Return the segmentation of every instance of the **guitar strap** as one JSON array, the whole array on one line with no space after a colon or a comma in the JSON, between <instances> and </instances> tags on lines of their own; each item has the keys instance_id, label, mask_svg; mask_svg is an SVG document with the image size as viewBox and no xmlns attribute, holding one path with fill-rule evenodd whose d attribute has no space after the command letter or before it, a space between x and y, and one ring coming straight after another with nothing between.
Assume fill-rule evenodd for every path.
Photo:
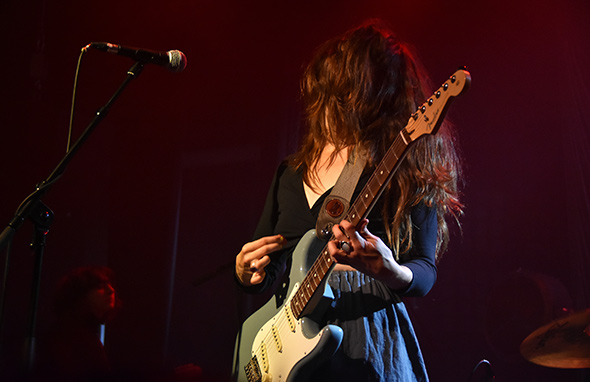
<instances>
[{"instance_id":1,"label":"guitar strap","mask_svg":"<svg viewBox=\"0 0 590 382\"><path fill-rule=\"evenodd\" d=\"M350 200L358 182L366 163L366 158L364 154L359 154L357 150L353 150L350 156L330 194L326 198L320 210L316 224L316 235L323 240L330 240L333 224L338 224L344 217L350 206Z\"/></svg>"}]
</instances>

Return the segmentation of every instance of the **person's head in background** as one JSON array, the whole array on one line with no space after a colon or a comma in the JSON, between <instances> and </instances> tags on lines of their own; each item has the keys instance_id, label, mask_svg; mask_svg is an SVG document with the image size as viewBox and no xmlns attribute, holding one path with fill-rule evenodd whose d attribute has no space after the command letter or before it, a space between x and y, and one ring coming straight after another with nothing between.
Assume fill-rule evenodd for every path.
<instances>
[{"instance_id":1,"label":"person's head in background","mask_svg":"<svg viewBox=\"0 0 590 382\"><path fill-rule=\"evenodd\" d=\"M55 307L58 317L63 318L74 318L86 321L93 324L103 324L113 317L116 310L120 305L120 300L116 297L114 277L113 271L109 267L89 266L76 268L61 279L58 284L55 299Z\"/></svg>"}]
</instances>

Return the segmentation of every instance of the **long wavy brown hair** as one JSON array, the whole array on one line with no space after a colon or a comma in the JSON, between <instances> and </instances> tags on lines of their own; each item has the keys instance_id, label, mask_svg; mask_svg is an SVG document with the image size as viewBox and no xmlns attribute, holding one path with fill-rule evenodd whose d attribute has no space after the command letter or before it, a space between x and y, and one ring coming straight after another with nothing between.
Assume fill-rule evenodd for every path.
<instances>
[{"instance_id":1,"label":"long wavy brown hair","mask_svg":"<svg viewBox=\"0 0 590 382\"><path fill-rule=\"evenodd\" d=\"M312 189L317 183L315 167L325 146L330 143L335 146L332 162L340 151L346 148L356 148L366 152L369 166L376 166L389 148L398 134L406 125L411 115L431 94L432 88L424 69L409 46L401 41L380 20L370 20L359 27L321 45L304 72L301 83L302 96L306 111L307 131L299 150L291 158L290 164L296 169L303 169L303 181ZM411 145L393 180L384 193L382 215L387 224L386 230L389 241L397 256L408 251L412 245L412 231L411 208L421 203L437 208L438 225L437 258L446 250L449 237L449 230L446 217L453 216L456 220L462 213L463 206L459 199L460 161L455 146L455 141L448 123L443 124L438 134L424 136Z\"/></svg>"}]
</instances>

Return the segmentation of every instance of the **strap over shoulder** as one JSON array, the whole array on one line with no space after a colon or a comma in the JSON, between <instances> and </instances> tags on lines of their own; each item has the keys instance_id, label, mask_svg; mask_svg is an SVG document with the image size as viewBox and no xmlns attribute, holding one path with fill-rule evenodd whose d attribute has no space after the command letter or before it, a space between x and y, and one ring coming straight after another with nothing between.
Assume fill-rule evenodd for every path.
<instances>
[{"instance_id":1,"label":"strap over shoulder","mask_svg":"<svg viewBox=\"0 0 590 382\"><path fill-rule=\"evenodd\" d=\"M338 224L344 217L350 206L350 200L365 166L366 162L366 156L355 149L351 153L345 166L330 194L326 198L320 210L316 224L316 235L323 240L330 240L333 224Z\"/></svg>"}]
</instances>

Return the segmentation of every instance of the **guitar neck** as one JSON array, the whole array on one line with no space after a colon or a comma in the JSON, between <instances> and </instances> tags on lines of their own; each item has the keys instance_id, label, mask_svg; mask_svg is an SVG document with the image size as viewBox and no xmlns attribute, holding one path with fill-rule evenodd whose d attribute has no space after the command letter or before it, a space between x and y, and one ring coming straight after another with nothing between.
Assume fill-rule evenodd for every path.
<instances>
[{"instance_id":1,"label":"guitar neck","mask_svg":"<svg viewBox=\"0 0 590 382\"><path fill-rule=\"evenodd\" d=\"M393 176L397 167L401 162L401 160L407 148L411 142L404 128L398 135L380 163L375 170L372 175L347 213L344 219L352 223L353 225L358 226L362 220L366 218L384 190L387 184Z\"/></svg>"}]
</instances>

